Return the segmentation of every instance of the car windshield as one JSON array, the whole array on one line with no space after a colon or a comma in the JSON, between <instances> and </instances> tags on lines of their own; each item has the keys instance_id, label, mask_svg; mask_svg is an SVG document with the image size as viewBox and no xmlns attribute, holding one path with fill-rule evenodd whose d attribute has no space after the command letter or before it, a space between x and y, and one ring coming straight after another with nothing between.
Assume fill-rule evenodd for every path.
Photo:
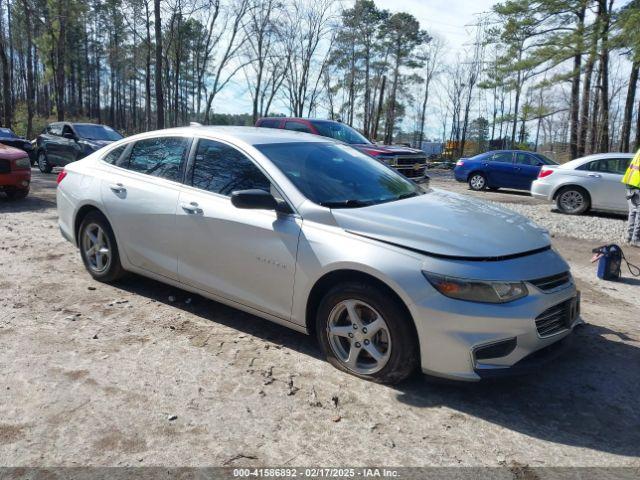
<instances>
[{"instance_id":1,"label":"car windshield","mask_svg":"<svg viewBox=\"0 0 640 480\"><path fill-rule=\"evenodd\" d=\"M11 129L7 128L0 128L0 137L11 138L17 138L17 136Z\"/></svg>"},{"instance_id":2,"label":"car windshield","mask_svg":"<svg viewBox=\"0 0 640 480\"><path fill-rule=\"evenodd\" d=\"M315 203L330 208L354 208L394 201L423 194L422 188L378 161L346 145L327 143L275 143L271 144L256 145L256 148L274 163L300 191L303 195Z\"/></svg>"},{"instance_id":3,"label":"car windshield","mask_svg":"<svg viewBox=\"0 0 640 480\"><path fill-rule=\"evenodd\" d=\"M110 127L102 125L89 125L75 124L74 128L79 137L92 140L100 140L115 141L124 137Z\"/></svg>"},{"instance_id":4,"label":"car windshield","mask_svg":"<svg viewBox=\"0 0 640 480\"><path fill-rule=\"evenodd\" d=\"M344 124L331 121L319 121L315 120L310 122L317 130L321 136L332 138L349 144L372 144L369 140L354 129Z\"/></svg>"}]
</instances>

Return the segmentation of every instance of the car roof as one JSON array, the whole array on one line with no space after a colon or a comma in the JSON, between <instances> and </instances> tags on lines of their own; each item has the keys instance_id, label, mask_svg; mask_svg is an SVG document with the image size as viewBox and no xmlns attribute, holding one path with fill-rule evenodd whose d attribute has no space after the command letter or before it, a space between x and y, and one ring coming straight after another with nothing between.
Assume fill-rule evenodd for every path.
<instances>
[{"instance_id":1,"label":"car roof","mask_svg":"<svg viewBox=\"0 0 640 480\"><path fill-rule=\"evenodd\" d=\"M323 143L340 143L328 138L306 133L286 130L255 127L225 126L191 126L152 131L126 138L129 140L139 138L151 138L158 135L164 136L173 134L182 135L206 136L210 135L214 137L232 142L236 141L252 146L265 144L286 143L306 142Z\"/></svg>"},{"instance_id":2,"label":"car roof","mask_svg":"<svg viewBox=\"0 0 640 480\"><path fill-rule=\"evenodd\" d=\"M614 158L633 158L635 154L631 153L613 152L611 153L602 153L594 154L572 160L561 165L560 168L567 169L574 169L583 165L591 161L607 159Z\"/></svg>"},{"instance_id":3,"label":"car roof","mask_svg":"<svg viewBox=\"0 0 640 480\"><path fill-rule=\"evenodd\" d=\"M315 118L293 117L262 117L257 120L260 121L269 120L288 121L292 121L297 120L295 121L317 122L323 122L332 123L345 124L336 120L324 119Z\"/></svg>"}]
</instances>

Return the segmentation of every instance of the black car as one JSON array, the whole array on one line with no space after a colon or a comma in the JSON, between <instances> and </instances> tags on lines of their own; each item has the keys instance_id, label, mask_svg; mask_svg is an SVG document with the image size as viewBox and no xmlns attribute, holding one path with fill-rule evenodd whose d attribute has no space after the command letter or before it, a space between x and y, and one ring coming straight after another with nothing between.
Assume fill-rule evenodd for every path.
<instances>
[{"instance_id":1,"label":"black car","mask_svg":"<svg viewBox=\"0 0 640 480\"><path fill-rule=\"evenodd\" d=\"M24 138L17 135L11 129L7 128L0 128L0 143L12 147L17 148L26 152L29 156L32 162L35 160L35 156L33 147L32 143Z\"/></svg>"},{"instance_id":2,"label":"black car","mask_svg":"<svg viewBox=\"0 0 640 480\"><path fill-rule=\"evenodd\" d=\"M50 173L54 166L62 166L78 160L123 137L122 135L109 126L97 124L57 122L49 124L37 138L36 142L38 167L44 173Z\"/></svg>"}]
</instances>

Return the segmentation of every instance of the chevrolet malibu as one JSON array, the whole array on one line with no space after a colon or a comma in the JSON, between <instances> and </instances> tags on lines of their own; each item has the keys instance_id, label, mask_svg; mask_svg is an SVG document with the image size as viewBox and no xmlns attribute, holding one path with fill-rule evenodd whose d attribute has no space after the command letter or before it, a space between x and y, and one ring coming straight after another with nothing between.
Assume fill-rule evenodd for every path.
<instances>
[{"instance_id":1,"label":"chevrolet malibu","mask_svg":"<svg viewBox=\"0 0 640 480\"><path fill-rule=\"evenodd\" d=\"M114 282L128 272L141 274L260 316L299 331L316 335L324 355L333 366L360 377L382 383L398 383L416 370L446 378L470 381L533 369L559 352L579 319L579 298L567 264L550 245L549 235L525 218L510 211L449 192L418 186L388 167L347 145L309 134L257 128L197 126L146 133L122 140L68 166L59 174L57 194L60 229L64 237L75 244L90 275L98 281Z\"/></svg>"}]
</instances>

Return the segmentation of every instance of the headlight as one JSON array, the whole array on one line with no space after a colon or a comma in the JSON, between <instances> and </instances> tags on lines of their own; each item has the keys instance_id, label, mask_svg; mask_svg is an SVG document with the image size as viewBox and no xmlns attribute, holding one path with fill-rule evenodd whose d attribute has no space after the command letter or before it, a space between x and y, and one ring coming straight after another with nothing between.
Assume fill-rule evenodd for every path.
<instances>
[{"instance_id":1,"label":"headlight","mask_svg":"<svg viewBox=\"0 0 640 480\"><path fill-rule=\"evenodd\" d=\"M528 294L527 288L523 282L502 282L470 280L466 279L445 276L423 271L423 274L434 288L444 295L451 298L468 301L487 303L506 303L524 297Z\"/></svg>"},{"instance_id":2,"label":"headlight","mask_svg":"<svg viewBox=\"0 0 640 480\"><path fill-rule=\"evenodd\" d=\"M383 155L377 156L378 160L379 160L387 165L392 166L396 166L397 161L395 156Z\"/></svg>"},{"instance_id":3,"label":"headlight","mask_svg":"<svg viewBox=\"0 0 640 480\"><path fill-rule=\"evenodd\" d=\"M18 169L29 169L31 168L31 164L29 158L22 158L15 160L15 168Z\"/></svg>"}]
</instances>

